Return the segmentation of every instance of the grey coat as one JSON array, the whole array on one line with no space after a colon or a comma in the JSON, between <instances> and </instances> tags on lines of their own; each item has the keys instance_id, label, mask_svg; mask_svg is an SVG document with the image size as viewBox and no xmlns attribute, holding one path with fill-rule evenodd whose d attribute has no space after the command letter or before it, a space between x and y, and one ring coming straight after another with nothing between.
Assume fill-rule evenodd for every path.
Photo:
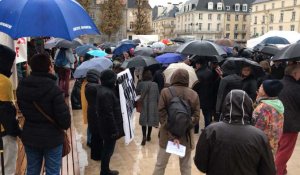
<instances>
[{"instance_id":1,"label":"grey coat","mask_svg":"<svg viewBox=\"0 0 300 175\"><path fill-rule=\"evenodd\" d=\"M150 88L147 94L145 94L145 99L144 97L142 109L140 116L139 123L142 126L152 126L157 127L159 124L158 106L159 96L159 91L157 83L149 81L142 81L138 83L136 90L137 94L141 95L142 94L146 92L148 88Z\"/></svg>"}]
</instances>

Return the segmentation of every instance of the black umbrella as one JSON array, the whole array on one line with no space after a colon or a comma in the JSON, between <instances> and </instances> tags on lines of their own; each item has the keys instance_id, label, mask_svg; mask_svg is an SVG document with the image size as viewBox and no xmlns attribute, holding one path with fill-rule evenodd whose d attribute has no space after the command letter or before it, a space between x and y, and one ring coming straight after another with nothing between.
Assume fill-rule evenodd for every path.
<instances>
[{"instance_id":1,"label":"black umbrella","mask_svg":"<svg viewBox=\"0 0 300 175\"><path fill-rule=\"evenodd\" d=\"M169 45L171 46L166 46L164 50L163 49L163 53L175 53L176 51L180 46L181 45Z\"/></svg>"},{"instance_id":2,"label":"black umbrella","mask_svg":"<svg viewBox=\"0 0 300 175\"><path fill-rule=\"evenodd\" d=\"M137 44L140 44L141 43L140 39L134 39L133 42Z\"/></svg>"},{"instance_id":3,"label":"black umbrella","mask_svg":"<svg viewBox=\"0 0 300 175\"><path fill-rule=\"evenodd\" d=\"M123 62L124 63L120 66L123 68L127 68L140 67L146 67L150 66L154 64L159 64L155 59L151 57L141 56L137 56L135 57L134 57Z\"/></svg>"},{"instance_id":4,"label":"black umbrella","mask_svg":"<svg viewBox=\"0 0 300 175\"><path fill-rule=\"evenodd\" d=\"M195 40L197 41L192 41L184 44L180 46L177 50L177 52L184 54L196 55L201 56L218 56L227 55L225 51L218 45L212 42L201 40Z\"/></svg>"},{"instance_id":5,"label":"black umbrella","mask_svg":"<svg viewBox=\"0 0 300 175\"><path fill-rule=\"evenodd\" d=\"M146 47L137 47L136 49L135 47L134 54L136 56L146 56L151 57L154 53L152 48Z\"/></svg>"},{"instance_id":6,"label":"black umbrella","mask_svg":"<svg viewBox=\"0 0 300 175\"><path fill-rule=\"evenodd\" d=\"M256 77L260 77L264 75L265 75L265 73L262 67L256 62L246 58L238 58L230 57L232 58L227 58L225 62L223 63L222 67L221 67L224 73L228 72L232 72L232 67L235 67L235 72L238 74L240 74L243 67L248 66L250 66L252 69L252 74Z\"/></svg>"},{"instance_id":7,"label":"black umbrella","mask_svg":"<svg viewBox=\"0 0 300 175\"><path fill-rule=\"evenodd\" d=\"M173 42L180 43L184 43L194 40L189 38L184 38L178 37L170 40Z\"/></svg>"},{"instance_id":8,"label":"black umbrella","mask_svg":"<svg viewBox=\"0 0 300 175\"><path fill-rule=\"evenodd\" d=\"M280 50L279 48L273 45L267 45L257 44L259 45L255 46L253 50L259 52L260 52L267 55L273 56L277 54Z\"/></svg>"},{"instance_id":9,"label":"black umbrella","mask_svg":"<svg viewBox=\"0 0 300 175\"><path fill-rule=\"evenodd\" d=\"M287 61L287 60L290 61L299 61L300 59L300 44L298 41L297 43L291 44L291 45L284 48L279 52L272 58L272 61L280 60Z\"/></svg>"},{"instance_id":10,"label":"black umbrella","mask_svg":"<svg viewBox=\"0 0 300 175\"><path fill-rule=\"evenodd\" d=\"M205 61L210 62L208 61L220 63L224 61L224 58L221 56L202 56L195 55L191 56L190 60L193 62L201 61Z\"/></svg>"}]
</instances>

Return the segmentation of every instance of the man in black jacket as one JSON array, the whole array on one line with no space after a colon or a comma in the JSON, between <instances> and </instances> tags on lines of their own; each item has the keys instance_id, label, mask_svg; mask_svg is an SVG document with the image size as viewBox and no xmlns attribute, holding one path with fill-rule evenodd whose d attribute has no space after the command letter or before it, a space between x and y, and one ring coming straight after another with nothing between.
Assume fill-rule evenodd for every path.
<instances>
[{"instance_id":1,"label":"man in black jacket","mask_svg":"<svg viewBox=\"0 0 300 175\"><path fill-rule=\"evenodd\" d=\"M285 111L284 112L284 122L283 133L279 141L277 154L276 155L276 162L275 160L277 171L277 175L283 175L287 173L287 163L291 156L294 150L300 129L300 84L296 81L300 81L300 64L293 64L295 65L290 65L286 68L284 77L282 80L283 85L284 85L283 89L279 95L279 98L282 102L284 106Z\"/></svg>"},{"instance_id":2,"label":"man in black jacket","mask_svg":"<svg viewBox=\"0 0 300 175\"><path fill-rule=\"evenodd\" d=\"M103 139L103 146L101 158L101 171L100 175L117 175L120 173L117 171L110 170L109 165L111 157L113 154L116 142L116 140L124 136L123 124L123 120L122 118L120 102L117 96L116 87L117 75L111 70L107 70L102 72L100 79L101 81L101 86L98 87L97 92L97 112L99 120L99 125L100 135Z\"/></svg>"},{"instance_id":3,"label":"man in black jacket","mask_svg":"<svg viewBox=\"0 0 300 175\"><path fill-rule=\"evenodd\" d=\"M223 110L222 112L224 117L223 121L216 123L210 125L202 132L197 144L194 162L198 169L208 175L276 175L273 157L270 147L268 139L262 130L260 130L251 125L252 121L252 114L253 110L252 105L252 101L246 93L245 91L239 90L232 90L225 98Z\"/></svg>"},{"instance_id":4,"label":"man in black jacket","mask_svg":"<svg viewBox=\"0 0 300 175\"><path fill-rule=\"evenodd\" d=\"M11 75L11 69L13 65L16 56L15 52L11 49L5 46L0 44L0 138L0 142L2 142L0 150L3 150L4 158L4 172L8 175L15 174L18 147L17 146L17 140L16 136L20 135L20 132L16 118L16 109L13 102L13 89L12 84L9 78ZM0 172L2 170L0 166Z\"/></svg>"},{"instance_id":5,"label":"man in black jacket","mask_svg":"<svg viewBox=\"0 0 300 175\"><path fill-rule=\"evenodd\" d=\"M30 60L30 66L32 71L29 77L26 78L21 81L18 87L17 92L18 105L25 119L25 121L21 135L22 141L25 147L25 151L27 156L27 174L40 174L43 159L45 159L45 164L46 174L59 174L60 172L64 139L64 134L62 130L67 130L71 124L71 117L69 108L65 101L63 93L56 84L56 78L54 74L54 67L48 54L35 54ZM33 104L36 103L41 109L46 114L54 120L55 124L48 120L44 114Z\"/></svg>"}]
</instances>

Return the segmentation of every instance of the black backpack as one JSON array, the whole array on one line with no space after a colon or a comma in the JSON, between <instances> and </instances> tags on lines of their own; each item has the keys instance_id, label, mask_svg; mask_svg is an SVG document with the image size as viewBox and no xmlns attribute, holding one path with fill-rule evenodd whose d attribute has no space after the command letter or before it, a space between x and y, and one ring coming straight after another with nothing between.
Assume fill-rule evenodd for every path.
<instances>
[{"instance_id":1,"label":"black backpack","mask_svg":"<svg viewBox=\"0 0 300 175\"><path fill-rule=\"evenodd\" d=\"M171 88L168 88L172 97L172 98L167 108L168 117L167 122L167 130L177 137L180 138L186 135L193 126L191 115L191 108L187 101L186 101L181 97L176 96L176 92L174 88L170 87Z\"/></svg>"}]
</instances>

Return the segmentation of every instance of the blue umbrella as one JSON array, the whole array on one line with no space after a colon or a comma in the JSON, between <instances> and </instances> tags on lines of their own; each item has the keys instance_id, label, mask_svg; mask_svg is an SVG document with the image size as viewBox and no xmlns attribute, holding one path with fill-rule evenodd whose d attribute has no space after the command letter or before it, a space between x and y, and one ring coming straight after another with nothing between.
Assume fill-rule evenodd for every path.
<instances>
[{"instance_id":1,"label":"blue umbrella","mask_svg":"<svg viewBox=\"0 0 300 175\"><path fill-rule=\"evenodd\" d=\"M184 60L184 56L180 54L174 53L167 53L156 57L156 59L159 63L166 64L175 63L180 62Z\"/></svg>"},{"instance_id":2,"label":"blue umbrella","mask_svg":"<svg viewBox=\"0 0 300 175\"><path fill-rule=\"evenodd\" d=\"M286 39L282 37L274 36L273 37L269 37L264 39L260 44L264 45L267 44L290 44L290 42Z\"/></svg>"},{"instance_id":3,"label":"blue umbrella","mask_svg":"<svg viewBox=\"0 0 300 175\"><path fill-rule=\"evenodd\" d=\"M107 53L101 50L90 50L92 51L88 51L87 53L95 57L103 57L107 56Z\"/></svg>"},{"instance_id":4,"label":"blue umbrella","mask_svg":"<svg viewBox=\"0 0 300 175\"><path fill-rule=\"evenodd\" d=\"M137 46L134 42L130 40L125 40L127 41L120 42L114 50L113 53L115 55L122 55L123 52L126 52L133 48L135 48Z\"/></svg>"},{"instance_id":5,"label":"blue umbrella","mask_svg":"<svg viewBox=\"0 0 300 175\"><path fill-rule=\"evenodd\" d=\"M103 72L101 71L111 68L113 64L109 59L105 58L94 58L92 59L84 62L78 67L77 67L74 73L74 78L82 78L86 77L86 74L89 70L94 69L100 72Z\"/></svg>"},{"instance_id":6,"label":"blue umbrella","mask_svg":"<svg viewBox=\"0 0 300 175\"><path fill-rule=\"evenodd\" d=\"M75 49L77 55L80 56L84 56L88 51L93 50L98 50L98 48L92 45L89 45L88 44L80 46Z\"/></svg>"},{"instance_id":7,"label":"blue umbrella","mask_svg":"<svg viewBox=\"0 0 300 175\"><path fill-rule=\"evenodd\" d=\"M99 34L97 27L87 13L79 3L74 0L0 0L0 31L5 33L9 35L14 39L24 37L32 37L49 36L66 39L70 41L79 36L85 34Z\"/></svg>"}]
</instances>

